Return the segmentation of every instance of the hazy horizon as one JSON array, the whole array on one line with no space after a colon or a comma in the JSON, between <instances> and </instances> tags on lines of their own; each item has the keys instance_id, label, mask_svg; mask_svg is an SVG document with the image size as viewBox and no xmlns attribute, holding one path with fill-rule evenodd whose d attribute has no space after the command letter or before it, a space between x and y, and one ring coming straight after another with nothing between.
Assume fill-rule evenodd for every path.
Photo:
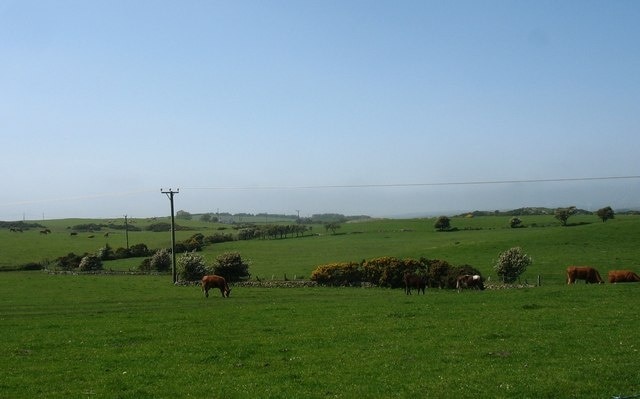
<instances>
[{"instance_id":1,"label":"hazy horizon","mask_svg":"<svg viewBox=\"0 0 640 399\"><path fill-rule=\"evenodd\" d=\"M454 0L450 1L254 1L76 1L0 0L0 142L4 189L0 194L0 220L12 220L71 217L150 217L169 213L169 202L159 189L180 188L175 207L191 212L314 213L368 214L377 217L424 212L445 213L454 210L503 209L531 206L559 207L572 205L592 210L602 207L625 208L640 206L640 164L638 160L640 113L640 1L548 1L522 2Z\"/></svg>"}]
</instances>

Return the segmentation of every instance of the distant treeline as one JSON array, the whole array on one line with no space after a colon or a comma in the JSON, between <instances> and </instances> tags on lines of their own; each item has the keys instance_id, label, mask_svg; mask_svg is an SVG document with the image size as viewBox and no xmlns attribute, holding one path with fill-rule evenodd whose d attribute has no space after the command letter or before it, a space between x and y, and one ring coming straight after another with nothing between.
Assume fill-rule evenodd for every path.
<instances>
[{"instance_id":1,"label":"distant treeline","mask_svg":"<svg viewBox=\"0 0 640 399\"><path fill-rule=\"evenodd\" d=\"M202 220L233 224L246 222L252 218L260 220L292 220L299 224L321 224L333 222L342 223L354 220L372 219L366 215L355 215L347 216L342 214L334 213L313 214L311 217L300 217L290 214L254 213L237 213L233 214L224 212L218 213L208 213L200 215L200 219ZM180 218L190 218L194 215L184 211L180 211Z\"/></svg>"},{"instance_id":2,"label":"distant treeline","mask_svg":"<svg viewBox=\"0 0 640 399\"><path fill-rule=\"evenodd\" d=\"M0 221L0 228L16 228L26 230L32 228L43 228L45 227L38 223L32 223L21 221L15 221L11 222L5 221Z\"/></svg>"},{"instance_id":3,"label":"distant treeline","mask_svg":"<svg viewBox=\"0 0 640 399\"><path fill-rule=\"evenodd\" d=\"M495 210L495 211L476 211L464 213L456 216L458 217L479 216L516 216L539 215L554 215L557 208L535 207L524 207L506 211ZM640 211L634 210L616 210L616 214L624 215L625 214L631 215L636 214L640 214ZM595 212L582 209L576 209L574 214L589 215L593 215Z\"/></svg>"}]
</instances>

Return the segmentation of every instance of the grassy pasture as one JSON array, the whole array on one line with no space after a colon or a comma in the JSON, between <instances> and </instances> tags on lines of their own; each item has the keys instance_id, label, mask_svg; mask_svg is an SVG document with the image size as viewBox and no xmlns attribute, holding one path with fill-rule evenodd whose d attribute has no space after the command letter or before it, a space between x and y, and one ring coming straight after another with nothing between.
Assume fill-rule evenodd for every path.
<instances>
[{"instance_id":1,"label":"grassy pasture","mask_svg":"<svg viewBox=\"0 0 640 399\"><path fill-rule=\"evenodd\" d=\"M492 273L492 266L499 253L513 246L521 246L534 259L534 263L523 277L533 283L540 274L544 285L564 284L564 270L568 264L582 264L596 266L604 276L608 270L622 268L640 271L640 216L621 215L603 224L594 216L575 215L569 219L571 226L563 227L551 216L522 216L526 228L512 229L508 227L509 217L452 218L452 225L458 231L436 232L433 227L434 219L405 219L373 220L343 224L335 236L326 232L321 225L314 225L310 235L304 237L273 240L237 241L207 246L201 254L211 263L219 253L236 250L246 259L251 261L251 274L263 278L308 277L313 269L320 264L342 261L357 261L382 256L439 258L456 265L471 264L489 277ZM103 235L108 229L93 233L80 233L76 236L69 236L69 226L91 222L105 223L99 220L68 219L41 222L53 232L43 236L37 229L17 234L4 230L0 231L3 248L0 258L0 269L7 269L27 263L53 259L71 252L78 254L94 252L107 243L113 248L126 246L124 231L111 231L108 239ZM170 233L140 232L129 232L129 244L145 243L150 248L170 247ZM234 232L229 226L197 221L179 220L178 224L190 227L191 231L177 231L177 240L183 240L197 232L209 235L219 232L218 227L228 227L223 233ZM104 263L105 269L126 270L137 268L142 259L128 259ZM143 227L152 221L139 219L135 222L136 226Z\"/></svg>"},{"instance_id":2,"label":"grassy pasture","mask_svg":"<svg viewBox=\"0 0 640 399\"><path fill-rule=\"evenodd\" d=\"M640 394L640 319L637 312L640 301L640 284L552 286L525 289L459 293L433 289L425 295L406 296L401 290L349 288L254 289L235 287L227 300L215 295L205 300L197 287L173 287L165 276L71 275L48 275L42 272L8 272L0 274L0 370L0 396L10 398L48 398L303 397L309 398L454 397L610 398L615 395Z\"/></svg>"}]
</instances>

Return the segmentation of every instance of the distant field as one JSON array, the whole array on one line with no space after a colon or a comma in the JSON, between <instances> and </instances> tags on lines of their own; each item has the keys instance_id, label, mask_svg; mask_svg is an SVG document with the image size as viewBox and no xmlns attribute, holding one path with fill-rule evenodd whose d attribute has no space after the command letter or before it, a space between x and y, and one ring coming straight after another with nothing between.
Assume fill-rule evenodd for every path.
<instances>
[{"instance_id":1,"label":"distant field","mask_svg":"<svg viewBox=\"0 0 640 399\"><path fill-rule=\"evenodd\" d=\"M507 217L453 218L452 225L457 231L435 232L434 219L378 220L343 224L334 236L317 224L306 237L269 240L237 241L207 246L202 254L209 263L221 252L238 251L250 263L251 274L261 278L307 278L318 264L386 256L443 259L455 265L472 264L489 277L498 252L520 245L535 261L522 278L532 283L541 275L542 287L457 293L451 290L429 290L425 296L406 296L402 290L375 288L232 288L231 298L203 297L198 287L175 287L169 275L50 275L42 271L0 273L0 368L0 396L14 398L56 398L79 397L104 398L246 397L365 398L393 397L592 398L640 395L640 317L640 283L566 286L564 270L568 264L596 265L603 275L613 268L628 268L640 273L640 216L622 216L604 223L592 216L573 216L568 227L562 227L550 216L523 217L526 228L510 229ZM124 232L104 230L70 236L68 226L99 221L57 220L43 223L52 233L0 231L3 247L0 264L6 269L28 262L52 259L68 253L93 252L107 243L114 248L125 245ZM150 248L169 247L170 233L130 232L129 244L146 243ZM177 232L178 241L197 233L234 232L226 225L179 221L194 230ZM142 259L105 262L105 269L126 270L136 268Z\"/></svg>"},{"instance_id":2,"label":"distant field","mask_svg":"<svg viewBox=\"0 0 640 399\"><path fill-rule=\"evenodd\" d=\"M640 303L640 284L552 285L534 288L455 293L449 290L428 290L426 295L406 296L402 290L371 288L234 288L230 298L204 297L197 287L174 287L165 276L51 275L41 272L6 272L0 274L0 370L0 396L8 398L274 398L293 397L316 398L397 398L416 397L449 398L607 398L640 394L640 319L637 314Z\"/></svg>"},{"instance_id":3,"label":"distant field","mask_svg":"<svg viewBox=\"0 0 640 399\"><path fill-rule=\"evenodd\" d=\"M452 218L452 226L458 231L438 232L433 228L434 219L406 219L374 220L346 223L333 235L320 225L313 225L311 231L305 237L270 240L237 241L207 246L202 254L209 263L219 254L228 251L237 251L251 263L251 275L263 278L308 278L315 267L325 263L344 261L357 261L385 256L443 259L455 265L470 264L489 276L493 273L492 266L499 253L513 246L521 246L535 261L522 278L532 282L541 276L543 284L559 285L564 283L564 270L568 264L596 265L604 276L609 269L626 268L640 272L640 248L637 244L640 234L640 216L619 216L602 224L596 216L576 216L569 218L569 226L563 227L551 216L522 216L526 228L514 229L508 228L509 216L490 216L470 218ZM103 220L66 219L39 222L51 230L51 234L43 235L36 229L19 233L0 230L3 248L0 258L0 269L11 269L27 263L54 259L72 252L78 254L93 253L108 243L113 249L126 246L124 231L104 228L99 231L71 236L69 227L80 224L107 222ZM178 220L178 224L193 230L176 232L177 240L182 240L198 232L208 235L218 233L235 233L231 226L204 222ZM129 232L129 244L145 243L149 248L170 247L170 233ZM143 259L137 258L104 263L105 269L124 270L135 269ZM143 228L154 220L132 220L133 225Z\"/></svg>"}]
</instances>

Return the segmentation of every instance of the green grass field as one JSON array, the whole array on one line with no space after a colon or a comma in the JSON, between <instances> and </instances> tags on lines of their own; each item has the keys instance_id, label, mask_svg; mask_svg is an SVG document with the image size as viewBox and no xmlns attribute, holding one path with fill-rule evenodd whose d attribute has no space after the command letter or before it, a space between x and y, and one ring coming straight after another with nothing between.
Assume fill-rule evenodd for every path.
<instances>
[{"instance_id":1,"label":"green grass field","mask_svg":"<svg viewBox=\"0 0 640 399\"><path fill-rule=\"evenodd\" d=\"M218 253L234 250L251 261L251 275L267 278L307 277L318 264L341 261L356 261L382 256L439 258L454 264L471 264L489 276L499 252L520 245L535 261L523 277L533 282L542 275L542 287L458 293L450 290L428 290L427 295L406 296L402 290L377 288L235 288L226 300L215 294L206 300L198 287L174 287L170 275L51 275L41 271L0 273L0 367L0 397L103 398L247 397L364 398L394 397L473 398L477 397L586 398L640 395L640 317L640 283L566 286L563 271L569 263L595 265L605 277L608 269L625 268L639 272L640 216L620 216L605 223L589 216L573 216L569 227L562 227L551 217L523 217L527 229L508 229L508 217L454 218L451 223L458 231L443 233L433 231L433 219L381 220L344 224L335 236L316 225L311 236L278 240L237 241L208 246L201 254L211 262ZM87 221L62 220L43 223L53 232L45 237L36 230L22 233L0 232L3 245L0 265L5 269L31 261L41 261L74 252L94 252L108 241L113 248L124 246L124 233L69 236L67 226ZM153 249L169 245L169 233L130 232L130 244L143 242ZM213 234L220 226L191 221L192 232L178 231L179 241L197 232ZM105 262L106 269L125 270L136 267L142 259Z\"/></svg>"},{"instance_id":2,"label":"green grass field","mask_svg":"<svg viewBox=\"0 0 640 399\"><path fill-rule=\"evenodd\" d=\"M304 237L270 240L236 241L206 246L202 254L210 265L218 254L229 251L238 251L243 258L250 261L252 275L262 278L308 278L316 266L327 263L368 259L384 256L443 259L455 265L470 264L489 276L493 273L492 267L499 253L515 246L521 246L535 261L523 277L532 283L540 275L544 284L563 284L565 267L571 264L596 266L604 276L608 270L625 268L640 272L640 216L621 215L605 223L600 222L596 216L577 215L570 218L571 226L563 227L551 216L522 217L526 228L512 229L508 227L509 217L452 218L452 226L459 230L451 232L438 232L433 229L434 219L397 219L344 223L335 235L326 232L321 225L314 225L310 234ZM3 247L0 257L0 269L12 269L29 262L51 261L70 252L78 254L93 253L108 243L113 249L126 246L124 231L111 231L108 238L103 236L108 229L93 233L82 233L77 236L70 236L68 226L98 221L76 220L67 219L41 222L53 232L44 236L36 229L22 233L13 233L6 230L0 231ZM178 224L190 227L191 231L177 231L176 240L183 240L198 232L208 235L235 232L230 226L202 222L180 220ZM170 246L170 233L129 232L129 245L143 243L152 249ZM142 262L141 258L104 262L105 269L122 270L135 269ZM142 228L151 221L140 220L135 225Z\"/></svg>"},{"instance_id":3,"label":"green grass field","mask_svg":"<svg viewBox=\"0 0 640 399\"><path fill-rule=\"evenodd\" d=\"M447 290L431 290L425 295L406 296L401 290L370 288L234 288L229 299L213 296L205 300L197 287L173 287L164 276L50 275L39 272L8 272L0 275L3 300L0 305L0 340L1 360L0 391L5 398L67 397L130 398L219 397L345 397L462 397L602 398L640 393L640 320L637 316L640 294L638 284L557 286L459 293Z\"/></svg>"}]
</instances>

